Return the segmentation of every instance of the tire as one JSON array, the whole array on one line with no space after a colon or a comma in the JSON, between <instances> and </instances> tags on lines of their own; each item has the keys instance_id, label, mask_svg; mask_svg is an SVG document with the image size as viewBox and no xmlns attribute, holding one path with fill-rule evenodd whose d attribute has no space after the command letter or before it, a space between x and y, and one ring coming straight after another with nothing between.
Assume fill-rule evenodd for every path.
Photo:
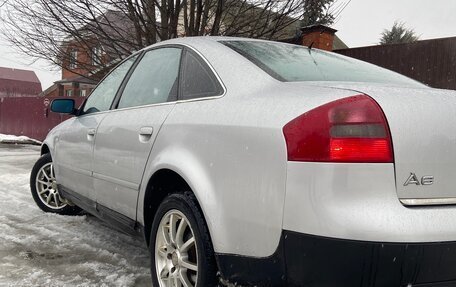
<instances>
[{"instance_id":1,"label":"tire","mask_svg":"<svg viewBox=\"0 0 456 287\"><path fill-rule=\"evenodd\" d=\"M82 210L79 207L72 205L61 196L58 191L53 169L51 156L48 152L40 157L33 167L30 178L30 187L33 198L38 207L45 212L66 215L76 215L80 214Z\"/></svg>"},{"instance_id":2,"label":"tire","mask_svg":"<svg viewBox=\"0 0 456 287\"><path fill-rule=\"evenodd\" d=\"M190 191L183 194L172 194L165 198L159 207L157 211L152 224L150 242L151 264L151 271L153 286L159 287L178 286L187 286L181 282L185 281L188 286L196 287L217 286L217 281L216 277L217 269L212 245L207 226L194 196ZM173 235L171 239L171 232L170 223L174 222ZM173 284L168 280L175 280L179 284ZM193 239L194 243L190 244Z\"/></svg>"}]
</instances>

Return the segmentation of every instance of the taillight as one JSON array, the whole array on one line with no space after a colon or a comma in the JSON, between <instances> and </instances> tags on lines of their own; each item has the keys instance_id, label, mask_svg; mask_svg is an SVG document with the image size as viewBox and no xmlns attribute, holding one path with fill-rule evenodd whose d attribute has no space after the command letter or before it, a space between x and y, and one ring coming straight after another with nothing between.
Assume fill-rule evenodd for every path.
<instances>
[{"instance_id":1,"label":"taillight","mask_svg":"<svg viewBox=\"0 0 456 287\"><path fill-rule=\"evenodd\" d=\"M393 162L393 158L391 138L386 119L379 105L372 99L365 95L357 95L331 102L316 108L296 118L284 126L283 130L286 141L289 161L330 162L346 162L389 163Z\"/></svg>"}]
</instances>

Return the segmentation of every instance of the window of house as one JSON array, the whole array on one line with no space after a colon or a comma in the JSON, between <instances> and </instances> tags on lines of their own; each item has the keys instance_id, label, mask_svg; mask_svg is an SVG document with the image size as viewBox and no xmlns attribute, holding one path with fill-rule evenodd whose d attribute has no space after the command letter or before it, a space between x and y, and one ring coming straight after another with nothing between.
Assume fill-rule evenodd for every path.
<instances>
[{"instance_id":1,"label":"window of house","mask_svg":"<svg viewBox=\"0 0 456 287\"><path fill-rule=\"evenodd\" d=\"M91 50L91 61L93 66L97 66L101 64L102 52L102 50L100 46L96 46L98 47L93 47Z\"/></svg>"},{"instance_id":2,"label":"window of house","mask_svg":"<svg viewBox=\"0 0 456 287\"><path fill-rule=\"evenodd\" d=\"M86 97L86 90L80 90L80 96L82 97Z\"/></svg>"},{"instance_id":3,"label":"window of house","mask_svg":"<svg viewBox=\"0 0 456 287\"><path fill-rule=\"evenodd\" d=\"M134 63L138 55L135 55L122 63L118 66L109 74L102 80L88 98L83 108L82 114L84 114L109 110L115 97L118 90L121 85L123 80Z\"/></svg>"},{"instance_id":4,"label":"window of house","mask_svg":"<svg viewBox=\"0 0 456 287\"><path fill-rule=\"evenodd\" d=\"M123 108L160 103L177 100L178 80L179 67L181 54L181 49L177 48L160 48L154 50L148 51L141 60L135 69L126 85L119 103L118 108Z\"/></svg>"},{"instance_id":5,"label":"window of house","mask_svg":"<svg viewBox=\"0 0 456 287\"><path fill-rule=\"evenodd\" d=\"M68 97L72 97L73 95L73 90L66 90L66 96Z\"/></svg>"},{"instance_id":6,"label":"window of house","mask_svg":"<svg viewBox=\"0 0 456 287\"><path fill-rule=\"evenodd\" d=\"M77 68L77 64L78 54L77 50L72 50L70 51L69 64L69 69L75 69Z\"/></svg>"},{"instance_id":7,"label":"window of house","mask_svg":"<svg viewBox=\"0 0 456 287\"><path fill-rule=\"evenodd\" d=\"M212 71L203 60L192 51L188 50L185 53L183 60L182 72L181 91L180 99L184 100L198 98L216 96L223 94L223 88Z\"/></svg>"}]
</instances>

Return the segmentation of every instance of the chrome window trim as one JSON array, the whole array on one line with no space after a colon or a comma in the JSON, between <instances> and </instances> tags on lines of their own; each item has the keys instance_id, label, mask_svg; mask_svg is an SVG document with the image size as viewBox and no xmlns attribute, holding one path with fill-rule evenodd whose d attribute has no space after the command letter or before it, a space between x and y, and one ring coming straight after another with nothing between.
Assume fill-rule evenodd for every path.
<instances>
[{"instance_id":1,"label":"chrome window trim","mask_svg":"<svg viewBox=\"0 0 456 287\"><path fill-rule=\"evenodd\" d=\"M113 110L105 110L107 111L102 111L90 113L82 114L75 117L74 118L76 119L81 118L92 115L102 115L102 114L111 112Z\"/></svg>"},{"instance_id":2,"label":"chrome window trim","mask_svg":"<svg viewBox=\"0 0 456 287\"><path fill-rule=\"evenodd\" d=\"M206 58L198 51L194 48L186 44L166 44L157 46L154 47L146 48L142 50L145 53L152 50L160 48L173 47L179 46L188 48L196 53L207 65L215 76L217 80L223 89L223 93L221 95L208 97L202 97L184 100L180 100L160 103L136 106L133 107L117 108L109 110L109 112L116 111L122 111L134 109L151 107L182 103L193 102L207 100L211 100L218 99L223 97L227 94L227 90L225 85L218 74Z\"/></svg>"},{"instance_id":3,"label":"chrome window trim","mask_svg":"<svg viewBox=\"0 0 456 287\"><path fill-rule=\"evenodd\" d=\"M134 53L120 62L119 65L134 55L160 48L173 47L179 46L188 48L197 54L208 66L212 72L223 89L223 93L221 95L209 97L202 97L184 100L180 100L160 103L152 104L121 108L111 108L110 110L90 113L88 114L83 114L77 117L83 117L88 115L92 115L112 112L115 111L121 111L141 108L167 105L181 103L193 102L198 101L219 99L223 97L227 94L227 89L225 85L218 74L213 67L205 57L197 50L193 47L187 44L165 44L152 47L145 48L141 50ZM111 71L107 74L108 76ZM103 78L100 82L105 79Z\"/></svg>"},{"instance_id":4,"label":"chrome window trim","mask_svg":"<svg viewBox=\"0 0 456 287\"><path fill-rule=\"evenodd\" d=\"M132 107L118 108L110 110L109 112L124 111L126 110L137 109L150 107L161 106L169 105L177 103L179 101L170 101L172 102L167 102L151 104L135 106Z\"/></svg>"},{"instance_id":5,"label":"chrome window trim","mask_svg":"<svg viewBox=\"0 0 456 287\"><path fill-rule=\"evenodd\" d=\"M224 96L225 95L219 95L221 96L205 97L197 98L193 99L183 100L174 101L161 103L151 104L138 106L121 108L105 111L106 112L124 111L127 110L145 108L159 106L163 106L167 105L183 103L200 101L218 99Z\"/></svg>"}]
</instances>

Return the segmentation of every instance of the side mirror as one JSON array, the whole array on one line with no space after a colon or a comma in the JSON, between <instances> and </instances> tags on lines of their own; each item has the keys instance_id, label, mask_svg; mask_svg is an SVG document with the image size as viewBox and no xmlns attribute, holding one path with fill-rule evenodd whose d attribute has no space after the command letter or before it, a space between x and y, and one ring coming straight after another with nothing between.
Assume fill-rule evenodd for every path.
<instances>
[{"instance_id":1,"label":"side mirror","mask_svg":"<svg viewBox=\"0 0 456 287\"><path fill-rule=\"evenodd\" d=\"M73 114L75 111L75 101L72 99L56 99L52 101L51 106L51 111L57 113L69 114Z\"/></svg>"}]
</instances>

